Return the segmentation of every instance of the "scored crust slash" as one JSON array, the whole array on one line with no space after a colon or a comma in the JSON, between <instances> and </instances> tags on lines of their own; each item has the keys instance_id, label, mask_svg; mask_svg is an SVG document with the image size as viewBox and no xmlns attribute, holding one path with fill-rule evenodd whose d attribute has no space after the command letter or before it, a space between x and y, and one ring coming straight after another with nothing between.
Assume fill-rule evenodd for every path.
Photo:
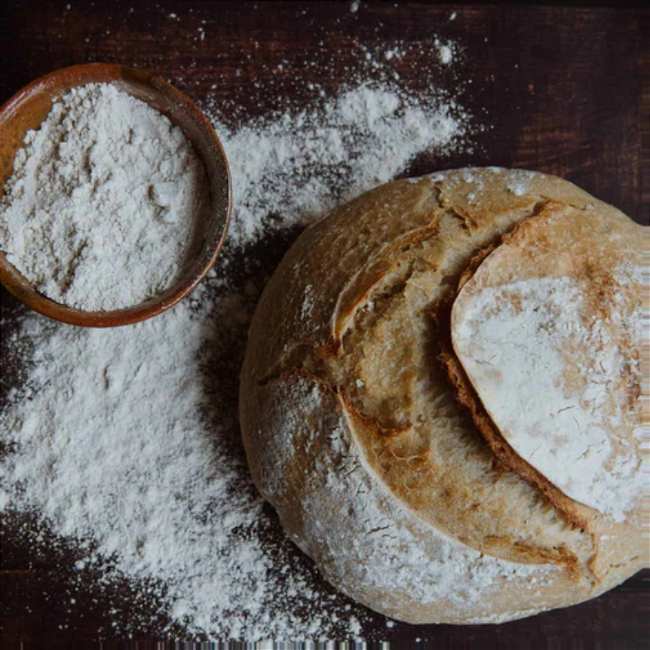
<instances>
[{"instance_id":1,"label":"scored crust slash","mask_svg":"<svg viewBox=\"0 0 650 650\"><path fill-rule=\"evenodd\" d=\"M300 235L265 290L252 323L241 380L240 411L246 454L258 489L275 506L285 529L334 585L375 610L414 623L490 623L506 621L591 599L625 580L648 561L642 538L642 498L640 380L641 229L626 216L562 179L533 172L474 167L383 185L338 209ZM310 309L302 308L308 291Z\"/></svg>"}]
</instances>

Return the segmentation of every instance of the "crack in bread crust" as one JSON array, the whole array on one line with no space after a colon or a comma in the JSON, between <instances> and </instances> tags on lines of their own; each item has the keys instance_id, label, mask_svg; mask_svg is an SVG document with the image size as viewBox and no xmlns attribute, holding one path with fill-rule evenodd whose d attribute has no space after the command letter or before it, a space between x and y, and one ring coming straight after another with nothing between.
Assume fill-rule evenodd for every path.
<instances>
[{"instance_id":1,"label":"crack in bread crust","mask_svg":"<svg viewBox=\"0 0 650 650\"><path fill-rule=\"evenodd\" d=\"M358 353L368 332L402 300L408 285L414 278L431 273L438 274L439 286L450 295L458 282L458 272L444 275L431 260L431 250L427 251L427 245L433 245L433 254L439 245L438 236L441 223L444 228L457 227L467 231L464 221L452 210L446 209L439 213L420 231L410 233L369 262L349 283L338 304L335 330L340 333L323 346L300 342L287 351L274 371L260 381L262 385L293 369L307 372L340 394L357 429L363 432L363 451L368 458L368 449L380 449L371 460L390 489L422 515L433 495L423 500L418 490L433 474L440 461L432 458L430 431L421 431L419 443L413 433L414 423L408 418L397 423L390 415L405 405L387 401L380 411L364 405L363 390L357 385ZM498 529L484 539L455 529L452 523L438 519L435 523L449 534L478 550L526 563L554 563L574 571L578 561L578 552L555 542L540 544L530 538L517 540L516 525L508 534ZM479 434L472 433L473 426L466 420L461 424L473 438L469 449L498 470L494 473L504 481L510 470L497 453L494 459ZM539 495L549 513L557 508L554 517L565 520L569 528L576 528L576 520L566 516L565 510L540 490ZM448 502L453 499L466 500L466 496L459 494L452 484L446 486L442 483L434 496ZM577 530L572 533L578 546L593 548L590 537ZM391 465L409 469L396 483L392 479ZM518 221L540 212L543 204L536 201L531 209L518 217ZM429 340L428 345L439 345L439 341Z\"/></svg>"},{"instance_id":2,"label":"crack in bread crust","mask_svg":"<svg viewBox=\"0 0 650 650\"><path fill-rule=\"evenodd\" d=\"M476 327L468 307L481 296L489 296L489 302L480 308L508 313L509 322L498 321L500 330L520 314L507 339L502 340L495 329L490 335L490 360L499 359L488 378L503 371L502 378L515 376L505 371L502 350L517 349L508 369L544 355L543 375L551 375L547 365L560 344L565 352L556 362L556 383L562 390L556 395L550 386L544 394L556 397L535 413L538 422L548 412L559 414L572 410L568 421L538 430L533 445L539 447L538 441L555 440L552 434L559 429L574 433L579 441L585 436L585 427L598 434L587 441L604 445L599 452L631 463L632 456L639 457L639 441L633 429L640 424L639 402L641 376L638 362L641 344L639 326L641 314L639 292L643 289L635 269L641 268L638 244L629 228L614 229L598 217L549 200L542 211L521 223L496 246L473 262L460 280L449 316L442 320L451 324L445 340L453 344L446 355L470 366L455 374L458 380L471 383L475 391L464 390L465 401L482 401L485 360L467 352L467 332L461 337L463 323ZM527 451L506 424L507 433L501 432L503 414L495 416L491 409L500 408L488 392L483 428L479 426L491 445L499 445L511 468L535 483L556 502L564 498L572 517L581 518L577 501L606 514L614 504L610 496L591 497L585 489L573 488L568 466L554 463L540 472L539 458L526 460ZM520 379L531 390L541 379L535 371ZM620 485L608 485L621 499L637 497L634 492L619 493ZM480 351L483 344L480 332L473 330L475 350ZM581 441L576 463L587 456ZM529 413L531 392L527 392L523 405ZM527 340L512 341L525 328ZM569 439L555 452L570 451ZM575 411L583 420L581 425L573 414L577 406L585 411ZM626 473L630 489L636 485ZM514 429L526 429L523 420ZM608 422L604 430L598 422ZM572 398L566 403L567 390Z\"/></svg>"},{"instance_id":3,"label":"crack in bread crust","mask_svg":"<svg viewBox=\"0 0 650 650\"><path fill-rule=\"evenodd\" d=\"M543 492L554 505L561 510L574 527L579 527L593 538L595 552L584 564L584 571L593 575L597 582L615 565L599 562L599 538L608 531L609 526L597 510L572 498L515 450L501 432L483 403L481 397L458 357L452 341L451 313L459 295L480 270L489 282L499 282L492 274L494 266L492 255L501 255L502 246L517 245L523 239L530 238L529 233L535 233L534 247L549 246L540 237L539 229L548 223L558 224L565 218L565 210L572 207L549 199L537 213L519 224L497 242L486 247L475 256L459 280L457 289L449 299L436 305L431 314L438 328L441 345L440 358L460 404L468 410L476 426L495 454L503 464ZM577 261L569 266L569 273L583 272L590 282L601 288L597 292L587 295L589 313L594 315L594 319L608 322L612 295L621 290L617 283L601 268L588 261L583 270ZM632 353L632 360L624 365L621 372L626 384L626 409L632 414L638 406L639 384L635 382L631 365L638 356ZM623 349L635 351L625 329L620 337ZM516 282L518 275L510 270L504 271L504 281L508 283ZM555 273L558 265L566 266L568 262L554 258L552 266ZM618 233L616 241L623 241L630 236L624 231ZM616 254L607 254L607 263L613 267ZM534 273L544 273L539 263L529 269ZM634 535L634 516L631 517L630 533ZM489 271L485 271L485 264L491 264ZM592 230L604 226L593 224ZM605 253L595 252L594 257ZM530 250L531 243L525 249Z\"/></svg>"},{"instance_id":4,"label":"crack in bread crust","mask_svg":"<svg viewBox=\"0 0 650 650\"><path fill-rule=\"evenodd\" d=\"M277 508L287 533L314 559L328 579L375 609L410 622L497 622L585 600L614 586L631 574L646 551L633 552L639 530L604 525L602 518L585 508L586 527L578 528L543 492L507 467L489 446L466 408L459 403L439 356L444 350L431 312L450 299L473 258L551 201L597 211L617 225L627 217L567 182L540 174L499 169L466 169L384 185L342 207L303 233L286 255L263 294L253 321L241 381L240 417L247 456L256 486ZM446 577L455 557L478 552L475 568L495 570L494 580L480 598L452 606L447 595L418 598L410 592L421 576L401 574L402 563L410 561L410 546L389 557L372 542L390 530L397 536L407 529L425 544L433 543L440 533L454 541L452 556L431 545L421 563L422 581ZM365 527L366 498L381 500L383 519ZM367 570L380 565L388 580L377 591L367 579ZM540 582L507 573L521 568L539 570ZM460 594L470 583L460 573L447 594ZM362 480L364 492L342 490L347 479ZM355 456L354 476L347 470L340 453ZM358 532L347 536L356 508L361 515ZM322 393L322 405L310 403L310 385ZM335 410L338 422L324 423ZM297 372L303 385L296 392ZM318 503L311 498L320 489Z\"/></svg>"},{"instance_id":5,"label":"crack in bread crust","mask_svg":"<svg viewBox=\"0 0 650 650\"><path fill-rule=\"evenodd\" d=\"M529 218L542 218L546 215L556 213L564 207L556 201L548 200L538 205L530 217L516 225L512 231L502 236L499 241L488 245L474 256L459 280L457 289L450 299L433 307L430 313L438 328L441 351L439 357L458 400L469 411L475 424L498 459L508 468L539 489L564 515L574 528L584 529L588 527L589 514L591 510L569 498L529 463L520 458L500 433L482 404L480 399L453 349L450 327L452 305L461 290L472 278L480 266L502 243L510 241Z\"/></svg>"}]
</instances>

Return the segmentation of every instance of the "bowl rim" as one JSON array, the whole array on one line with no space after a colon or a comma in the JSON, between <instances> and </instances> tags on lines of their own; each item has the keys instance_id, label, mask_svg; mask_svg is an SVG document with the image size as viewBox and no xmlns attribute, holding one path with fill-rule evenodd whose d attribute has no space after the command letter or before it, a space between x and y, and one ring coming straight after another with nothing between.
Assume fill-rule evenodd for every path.
<instances>
[{"instance_id":1,"label":"bowl rim","mask_svg":"<svg viewBox=\"0 0 650 650\"><path fill-rule=\"evenodd\" d=\"M117 63L92 62L58 69L40 77L20 89L0 107L0 128L9 116L20 110L22 104L43 86L41 92L60 77L85 76L96 72L97 79L68 85L70 88L81 87L90 83L111 83L120 79L129 78L151 88L157 93L163 91L185 107L209 138L218 156L227 184L225 188L225 214L214 216L224 221L218 239L208 250L208 257L198 272L187 272L160 294L131 307L107 311L84 311L57 302L38 292L31 282L25 278L7 258L5 252L0 250L0 283L17 299L32 310L51 319L77 326L103 328L127 325L143 321L167 311L194 291L214 265L226 239L231 219L233 199L230 167L222 144L209 119L190 98L154 72L130 67ZM212 208L216 204L215 188L210 183Z\"/></svg>"}]
</instances>

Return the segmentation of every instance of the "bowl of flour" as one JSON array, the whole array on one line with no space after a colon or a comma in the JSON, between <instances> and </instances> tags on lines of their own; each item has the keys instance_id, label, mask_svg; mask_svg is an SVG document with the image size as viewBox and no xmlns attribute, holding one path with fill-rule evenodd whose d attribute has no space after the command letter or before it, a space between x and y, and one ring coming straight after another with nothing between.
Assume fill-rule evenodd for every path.
<instances>
[{"instance_id":1,"label":"bowl of flour","mask_svg":"<svg viewBox=\"0 0 650 650\"><path fill-rule=\"evenodd\" d=\"M111 64L87 64L56 71L23 88L0 109L0 281L14 296L39 313L75 325L103 327L131 324L161 313L191 293L213 265L226 236L232 201L230 175L225 153L209 121L190 99L154 74Z\"/></svg>"}]
</instances>

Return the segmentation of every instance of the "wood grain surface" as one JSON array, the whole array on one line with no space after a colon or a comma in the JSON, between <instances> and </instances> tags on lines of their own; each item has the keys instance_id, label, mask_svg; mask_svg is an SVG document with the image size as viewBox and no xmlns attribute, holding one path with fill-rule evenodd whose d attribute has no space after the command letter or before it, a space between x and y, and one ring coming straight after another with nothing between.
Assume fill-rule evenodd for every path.
<instances>
[{"instance_id":1,"label":"wood grain surface","mask_svg":"<svg viewBox=\"0 0 650 650\"><path fill-rule=\"evenodd\" d=\"M350 2L187 2L39 1L5 1L0 9L0 101L4 102L23 85L57 68L90 61L116 62L156 71L203 106L221 102L230 107L232 120L247 119L282 107L289 98L307 103L316 96L306 83L316 81L328 94L336 91L359 56L361 45L378 49L396 42L427 43L433 35L453 39L463 47L462 64L449 73L415 51L398 63L403 82L415 90L431 83L457 87L461 103L487 128L476 135L474 152L443 156L421 155L405 173L416 174L471 164L529 168L563 176L641 222L649 224L648 160L647 142L642 150L644 123L647 137L648 106L643 104L642 67L650 61L641 36L641 24L650 14L633 3L514 5L362 2L358 12L350 12ZM72 572L75 550L53 552L28 546L8 516L2 527L1 616L3 647L62 647L72 641L114 638L110 620L140 605L133 587L126 584L114 593L97 594L89 584L73 607L65 596ZM387 626L384 616L374 616L364 629L365 638L400 641L438 648L642 648L650 641L650 572L644 571L611 592L589 603L499 626ZM15 382L6 339L21 308L4 290L1 295L3 324L2 392ZM293 239L279 236L253 252L272 269ZM134 631L134 638L154 643L157 619Z\"/></svg>"}]
</instances>

